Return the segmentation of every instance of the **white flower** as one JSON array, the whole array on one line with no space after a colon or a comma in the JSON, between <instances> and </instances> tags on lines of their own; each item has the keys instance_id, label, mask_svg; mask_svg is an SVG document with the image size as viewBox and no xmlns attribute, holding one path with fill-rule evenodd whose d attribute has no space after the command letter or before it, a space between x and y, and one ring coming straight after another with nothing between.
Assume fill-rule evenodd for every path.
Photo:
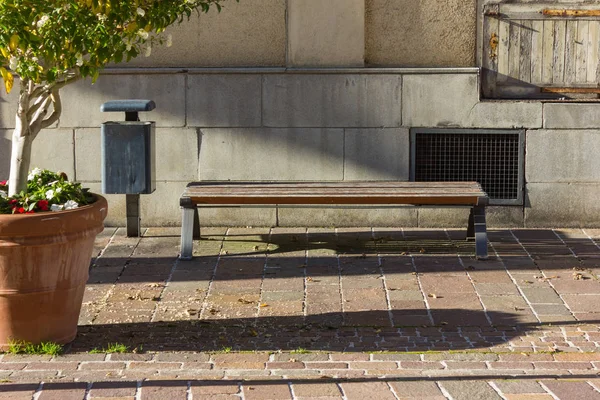
<instances>
[{"instance_id":1,"label":"white flower","mask_svg":"<svg viewBox=\"0 0 600 400\"><path fill-rule=\"evenodd\" d=\"M107 15L99 13L95 15L97 16L97 17L100 22L104 22L108 19Z\"/></svg>"},{"instance_id":2,"label":"white flower","mask_svg":"<svg viewBox=\"0 0 600 400\"><path fill-rule=\"evenodd\" d=\"M77 53L76 56L76 65L78 66L82 66L84 64L83 55L82 57L81 53Z\"/></svg>"},{"instance_id":3,"label":"white flower","mask_svg":"<svg viewBox=\"0 0 600 400\"><path fill-rule=\"evenodd\" d=\"M64 208L64 206L63 205L53 204L50 206L50 210L54 212L58 211L62 211Z\"/></svg>"},{"instance_id":4,"label":"white flower","mask_svg":"<svg viewBox=\"0 0 600 400\"><path fill-rule=\"evenodd\" d=\"M40 168L35 168L29 173L28 177L28 181L29 181L33 180L36 176L40 175L42 171Z\"/></svg>"},{"instance_id":5,"label":"white flower","mask_svg":"<svg viewBox=\"0 0 600 400\"><path fill-rule=\"evenodd\" d=\"M63 188L59 187L55 189L56 194L57 193L61 193L62 191L62 189Z\"/></svg>"},{"instance_id":6,"label":"white flower","mask_svg":"<svg viewBox=\"0 0 600 400\"><path fill-rule=\"evenodd\" d=\"M8 193L2 190L0 190L0 197L8 197L7 194Z\"/></svg>"},{"instance_id":7,"label":"white flower","mask_svg":"<svg viewBox=\"0 0 600 400\"><path fill-rule=\"evenodd\" d=\"M144 50L144 56L146 57L150 57L152 50L151 44L149 43L148 43Z\"/></svg>"},{"instance_id":8,"label":"white flower","mask_svg":"<svg viewBox=\"0 0 600 400\"><path fill-rule=\"evenodd\" d=\"M53 199L53 198L55 194L54 190L51 189L51 190L46 191L45 195L47 200L49 200Z\"/></svg>"},{"instance_id":9,"label":"white flower","mask_svg":"<svg viewBox=\"0 0 600 400\"><path fill-rule=\"evenodd\" d=\"M173 43L172 39L172 35L170 34L168 34L166 40L166 47L171 47Z\"/></svg>"},{"instance_id":10,"label":"white flower","mask_svg":"<svg viewBox=\"0 0 600 400\"><path fill-rule=\"evenodd\" d=\"M49 20L49 16L47 15L43 15L37 22L36 24L38 28L42 28Z\"/></svg>"},{"instance_id":11,"label":"white flower","mask_svg":"<svg viewBox=\"0 0 600 400\"><path fill-rule=\"evenodd\" d=\"M69 210L78 208L78 203L72 200L68 200L64 205L64 210Z\"/></svg>"},{"instance_id":12,"label":"white flower","mask_svg":"<svg viewBox=\"0 0 600 400\"><path fill-rule=\"evenodd\" d=\"M14 71L15 71L18 66L18 61L17 57L14 57L14 56L9 59L9 68Z\"/></svg>"},{"instance_id":13,"label":"white flower","mask_svg":"<svg viewBox=\"0 0 600 400\"><path fill-rule=\"evenodd\" d=\"M144 17L145 15L145 11L141 8L138 7L136 11L136 12L139 16Z\"/></svg>"},{"instance_id":14,"label":"white flower","mask_svg":"<svg viewBox=\"0 0 600 400\"><path fill-rule=\"evenodd\" d=\"M30 66L29 65L28 70L32 72L35 71L35 67L34 66Z\"/></svg>"},{"instance_id":15,"label":"white flower","mask_svg":"<svg viewBox=\"0 0 600 400\"><path fill-rule=\"evenodd\" d=\"M141 37L142 39L147 40L149 37L149 33L147 32L143 29L139 29L137 33L137 35Z\"/></svg>"}]
</instances>

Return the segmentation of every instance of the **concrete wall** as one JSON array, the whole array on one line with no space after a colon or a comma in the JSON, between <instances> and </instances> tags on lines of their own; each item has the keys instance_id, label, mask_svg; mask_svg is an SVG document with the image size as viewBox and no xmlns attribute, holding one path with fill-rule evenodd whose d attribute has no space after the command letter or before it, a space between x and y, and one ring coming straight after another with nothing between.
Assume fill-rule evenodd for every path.
<instances>
[{"instance_id":1,"label":"concrete wall","mask_svg":"<svg viewBox=\"0 0 600 400\"><path fill-rule=\"evenodd\" d=\"M151 56L147 58L141 57L121 66L184 67L243 66L284 66L286 62L286 0L243 0L238 3L233 0L226 0L221 14L214 9L198 17L194 14L191 19L178 26L172 27L169 31L173 37L173 45L169 48L163 47L154 49Z\"/></svg>"},{"instance_id":2,"label":"concrete wall","mask_svg":"<svg viewBox=\"0 0 600 400\"><path fill-rule=\"evenodd\" d=\"M409 67L450 67L475 66L476 18L476 0L328 0L324 3L320 0L246 0L238 2L228 0L220 14L215 10L170 29L173 36L173 47L155 48L149 58L140 58L121 66L134 67L228 67L251 66L291 66L295 67L322 66L361 66L365 63L372 66Z\"/></svg>"},{"instance_id":3,"label":"concrete wall","mask_svg":"<svg viewBox=\"0 0 600 400\"><path fill-rule=\"evenodd\" d=\"M600 150L600 104L568 104L504 101L480 102L477 69L317 70L275 71L238 69L220 72L197 70L192 72L136 75L126 74L104 74L93 87L86 80L66 88L63 95L65 111L57 127L43 131L34 146L34 166L61 170L95 190L100 189L100 124L107 119L121 120L123 116L99 113L99 105L106 100L132 97L153 98L158 108L143 118L157 121L157 192L142 198L142 218L145 225L179 225L178 197L187 183L198 179L267 180L408 180L410 164L410 127L520 128L526 130L526 183L525 206L489 207L490 226L600 226L600 158L596 156ZM409 208L356 210L288 208L267 207L263 209L212 209L202 211L203 223L213 225L285 225L463 226L466 221L466 210ZM0 104L0 178L8 174L10 130L14 125L12 95ZM108 225L124 225L124 196L111 195Z\"/></svg>"},{"instance_id":4,"label":"concrete wall","mask_svg":"<svg viewBox=\"0 0 600 400\"><path fill-rule=\"evenodd\" d=\"M366 40L365 58L367 65L413 67L448 67L475 66L476 44L476 0L366 0L365 30Z\"/></svg>"}]
</instances>

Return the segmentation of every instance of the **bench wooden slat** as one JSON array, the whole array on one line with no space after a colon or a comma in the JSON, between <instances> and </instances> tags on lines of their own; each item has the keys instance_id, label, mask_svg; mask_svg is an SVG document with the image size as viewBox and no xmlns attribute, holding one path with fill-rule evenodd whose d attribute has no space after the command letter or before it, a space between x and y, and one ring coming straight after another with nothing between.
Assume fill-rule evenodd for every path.
<instances>
[{"instance_id":1,"label":"bench wooden slat","mask_svg":"<svg viewBox=\"0 0 600 400\"><path fill-rule=\"evenodd\" d=\"M207 182L193 183L188 186L182 196L182 205L191 203L196 205L205 204L256 204L377 204L474 205L481 204L487 200L486 194L477 182L396 182L384 181L382 182L226 182Z\"/></svg>"}]
</instances>

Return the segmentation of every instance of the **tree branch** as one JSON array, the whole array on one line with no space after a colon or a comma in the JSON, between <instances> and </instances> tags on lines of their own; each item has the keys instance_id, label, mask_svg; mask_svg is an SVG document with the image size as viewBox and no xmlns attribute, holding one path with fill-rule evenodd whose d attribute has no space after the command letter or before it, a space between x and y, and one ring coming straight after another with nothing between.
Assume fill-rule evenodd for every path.
<instances>
[{"instance_id":1,"label":"tree branch","mask_svg":"<svg viewBox=\"0 0 600 400\"><path fill-rule=\"evenodd\" d=\"M42 128L42 123L45 116L48 111L50 104L52 104L52 96L49 96L44 100L32 119L29 126L30 134L32 137L32 141Z\"/></svg>"},{"instance_id":2,"label":"tree branch","mask_svg":"<svg viewBox=\"0 0 600 400\"><path fill-rule=\"evenodd\" d=\"M58 89L51 94L50 98L52 99L53 109L53 113L46 119L41 121L41 129L44 129L52 125L59 120L62 110L62 105L60 95Z\"/></svg>"},{"instance_id":3,"label":"tree branch","mask_svg":"<svg viewBox=\"0 0 600 400\"><path fill-rule=\"evenodd\" d=\"M50 93L46 94L44 93L36 98L34 104L30 106L27 115L28 118L32 118L42 105L45 100L50 96Z\"/></svg>"}]
</instances>

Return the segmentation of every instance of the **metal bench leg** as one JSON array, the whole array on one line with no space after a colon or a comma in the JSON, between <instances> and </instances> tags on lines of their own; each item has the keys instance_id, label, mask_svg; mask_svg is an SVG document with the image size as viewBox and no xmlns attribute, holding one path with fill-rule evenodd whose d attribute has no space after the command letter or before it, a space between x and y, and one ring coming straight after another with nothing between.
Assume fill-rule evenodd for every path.
<instances>
[{"instance_id":1,"label":"metal bench leg","mask_svg":"<svg viewBox=\"0 0 600 400\"><path fill-rule=\"evenodd\" d=\"M466 238L467 241L473 240L475 239L474 218L474 211L471 207L468 222L468 224Z\"/></svg>"},{"instance_id":2,"label":"metal bench leg","mask_svg":"<svg viewBox=\"0 0 600 400\"><path fill-rule=\"evenodd\" d=\"M180 260L191 260L193 257L193 240L194 216L197 211L194 206L194 208L182 208L182 218L181 237Z\"/></svg>"},{"instance_id":3,"label":"metal bench leg","mask_svg":"<svg viewBox=\"0 0 600 400\"><path fill-rule=\"evenodd\" d=\"M487 238L486 224L485 211L485 207L479 206L473 207L474 227L475 236L476 256L477 259L484 260L488 259Z\"/></svg>"}]
</instances>

